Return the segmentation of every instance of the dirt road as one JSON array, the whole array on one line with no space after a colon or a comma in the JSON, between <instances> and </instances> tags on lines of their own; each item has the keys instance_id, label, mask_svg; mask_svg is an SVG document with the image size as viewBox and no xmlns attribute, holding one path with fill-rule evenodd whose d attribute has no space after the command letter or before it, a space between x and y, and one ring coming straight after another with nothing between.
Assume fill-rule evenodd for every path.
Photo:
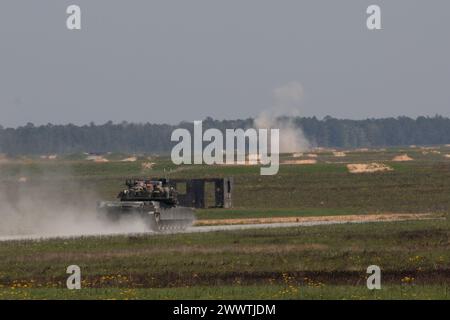
<instances>
[{"instance_id":1,"label":"dirt road","mask_svg":"<svg viewBox=\"0 0 450 320\"><path fill-rule=\"evenodd\" d=\"M305 216L291 217L273 217L255 218L233 219L215 219L197 220L194 226L231 225L265 224L280 223L313 222L330 222L337 223L341 221L348 222L362 222L385 221L412 220L425 219L433 217L435 216L430 213L420 213L416 214L406 213L385 213L381 214L348 215L330 216L311 216L303 217Z\"/></svg>"},{"instance_id":2,"label":"dirt road","mask_svg":"<svg viewBox=\"0 0 450 320\"><path fill-rule=\"evenodd\" d=\"M374 214L372 215L357 215L335 216L307 217L284 217L270 218L248 219L234 219L212 220L198 220L194 226L190 227L183 231L172 232L168 231L161 234L186 233L197 233L223 231L243 230L254 229L297 227L301 227L353 223L385 222L416 220L435 219L440 218L433 214ZM161 233L146 232L126 233L117 232L97 234L88 232L84 234L62 234L32 235L8 236L0 236L0 241L27 240L33 240L55 238L74 238L90 236L134 235L160 235Z\"/></svg>"}]
</instances>

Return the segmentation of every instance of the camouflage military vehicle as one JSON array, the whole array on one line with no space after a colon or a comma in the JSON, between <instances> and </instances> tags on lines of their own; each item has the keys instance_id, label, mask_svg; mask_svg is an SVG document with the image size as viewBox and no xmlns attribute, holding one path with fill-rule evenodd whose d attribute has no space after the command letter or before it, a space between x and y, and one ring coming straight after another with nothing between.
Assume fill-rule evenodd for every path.
<instances>
[{"instance_id":1,"label":"camouflage military vehicle","mask_svg":"<svg viewBox=\"0 0 450 320\"><path fill-rule=\"evenodd\" d=\"M140 216L144 221L150 230L159 232L159 231L182 230L189 226L191 226L194 220L194 214L192 208L178 206L177 191L169 185L167 179L161 179L157 180L126 180L126 188L117 195L118 201L102 201L98 203L97 210L101 217L113 222L121 219L127 216Z\"/></svg>"}]
</instances>

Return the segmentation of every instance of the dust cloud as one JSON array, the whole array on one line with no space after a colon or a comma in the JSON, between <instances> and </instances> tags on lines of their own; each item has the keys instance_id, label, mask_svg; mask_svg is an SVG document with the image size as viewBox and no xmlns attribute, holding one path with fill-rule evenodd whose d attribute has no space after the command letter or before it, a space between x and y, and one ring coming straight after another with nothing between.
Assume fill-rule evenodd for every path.
<instances>
[{"instance_id":1,"label":"dust cloud","mask_svg":"<svg viewBox=\"0 0 450 320\"><path fill-rule=\"evenodd\" d=\"M147 231L144 222L136 217L124 219L114 223L106 221L97 215L96 208L97 201L101 199L97 194L93 186L86 186L79 182L75 182L73 176L66 174L62 176L52 174L48 176L44 174L36 178L29 178L25 180L3 180L0 184L0 240L75 236L94 235L103 235L121 233L138 233Z\"/></svg>"},{"instance_id":2,"label":"dust cloud","mask_svg":"<svg viewBox=\"0 0 450 320\"><path fill-rule=\"evenodd\" d=\"M274 90L273 94L275 102L274 106L270 109L262 111L254 121L255 127L258 129L280 129L280 153L289 153L306 151L310 148L310 144L304 135L302 129L296 126L291 117L296 117L300 116L300 106L304 93L302 85L297 82L291 82Z\"/></svg>"}]
</instances>

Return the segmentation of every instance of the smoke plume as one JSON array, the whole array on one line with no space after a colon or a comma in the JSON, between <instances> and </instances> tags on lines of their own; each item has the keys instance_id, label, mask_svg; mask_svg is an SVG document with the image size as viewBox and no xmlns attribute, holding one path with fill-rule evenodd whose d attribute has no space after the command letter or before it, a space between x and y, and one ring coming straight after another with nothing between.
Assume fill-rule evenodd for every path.
<instances>
[{"instance_id":1,"label":"smoke plume","mask_svg":"<svg viewBox=\"0 0 450 320\"><path fill-rule=\"evenodd\" d=\"M56 176L54 173L29 179L22 177L16 181L3 181L0 185L0 240L71 236L94 235L102 235L118 233L135 233L147 231L144 223L141 219L131 218L114 224L98 217L96 210L96 202L100 199L92 187L87 187L80 183L74 182L74 178L70 175Z\"/></svg>"},{"instance_id":2,"label":"smoke plume","mask_svg":"<svg viewBox=\"0 0 450 320\"><path fill-rule=\"evenodd\" d=\"M291 118L300 116L300 111L299 109L304 96L303 86L297 82L291 82L274 90L273 95L275 101L274 106L270 109L262 111L255 120L255 127L259 129L280 129L280 152L284 153L301 152L310 148L310 144L304 135L302 129L296 126Z\"/></svg>"}]
</instances>

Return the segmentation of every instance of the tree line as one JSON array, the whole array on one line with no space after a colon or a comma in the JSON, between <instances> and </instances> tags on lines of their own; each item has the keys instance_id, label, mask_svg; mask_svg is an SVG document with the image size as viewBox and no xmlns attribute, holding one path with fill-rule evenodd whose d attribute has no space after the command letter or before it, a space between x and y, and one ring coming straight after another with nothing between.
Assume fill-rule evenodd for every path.
<instances>
[{"instance_id":1,"label":"tree line","mask_svg":"<svg viewBox=\"0 0 450 320\"><path fill-rule=\"evenodd\" d=\"M25 154L66 154L84 152L104 153L109 152L136 153L169 153L175 142L169 141L173 130L181 127L192 131L192 123L182 122L177 125L142 123L114 123L110 121L100 125L92 124L79 126L71 124L65 125L55 125L51 124L36 126L31 123L17 128L4 128L0 125L0 153L12 155ZM442 116L411 118L405 117L358 120L350 120L327 117L320 119L313 117L279 118L279 121L287 123L302 130L312 146L342 148L380 147L416 145L427 145L450 144L450 119ZM254 120L250 118L238 120L216 120L208 117L203 122L204 129L211 128L217 128L221 130L242 128L246 129L254 126Z\"/></svg>"}]
</instances>

